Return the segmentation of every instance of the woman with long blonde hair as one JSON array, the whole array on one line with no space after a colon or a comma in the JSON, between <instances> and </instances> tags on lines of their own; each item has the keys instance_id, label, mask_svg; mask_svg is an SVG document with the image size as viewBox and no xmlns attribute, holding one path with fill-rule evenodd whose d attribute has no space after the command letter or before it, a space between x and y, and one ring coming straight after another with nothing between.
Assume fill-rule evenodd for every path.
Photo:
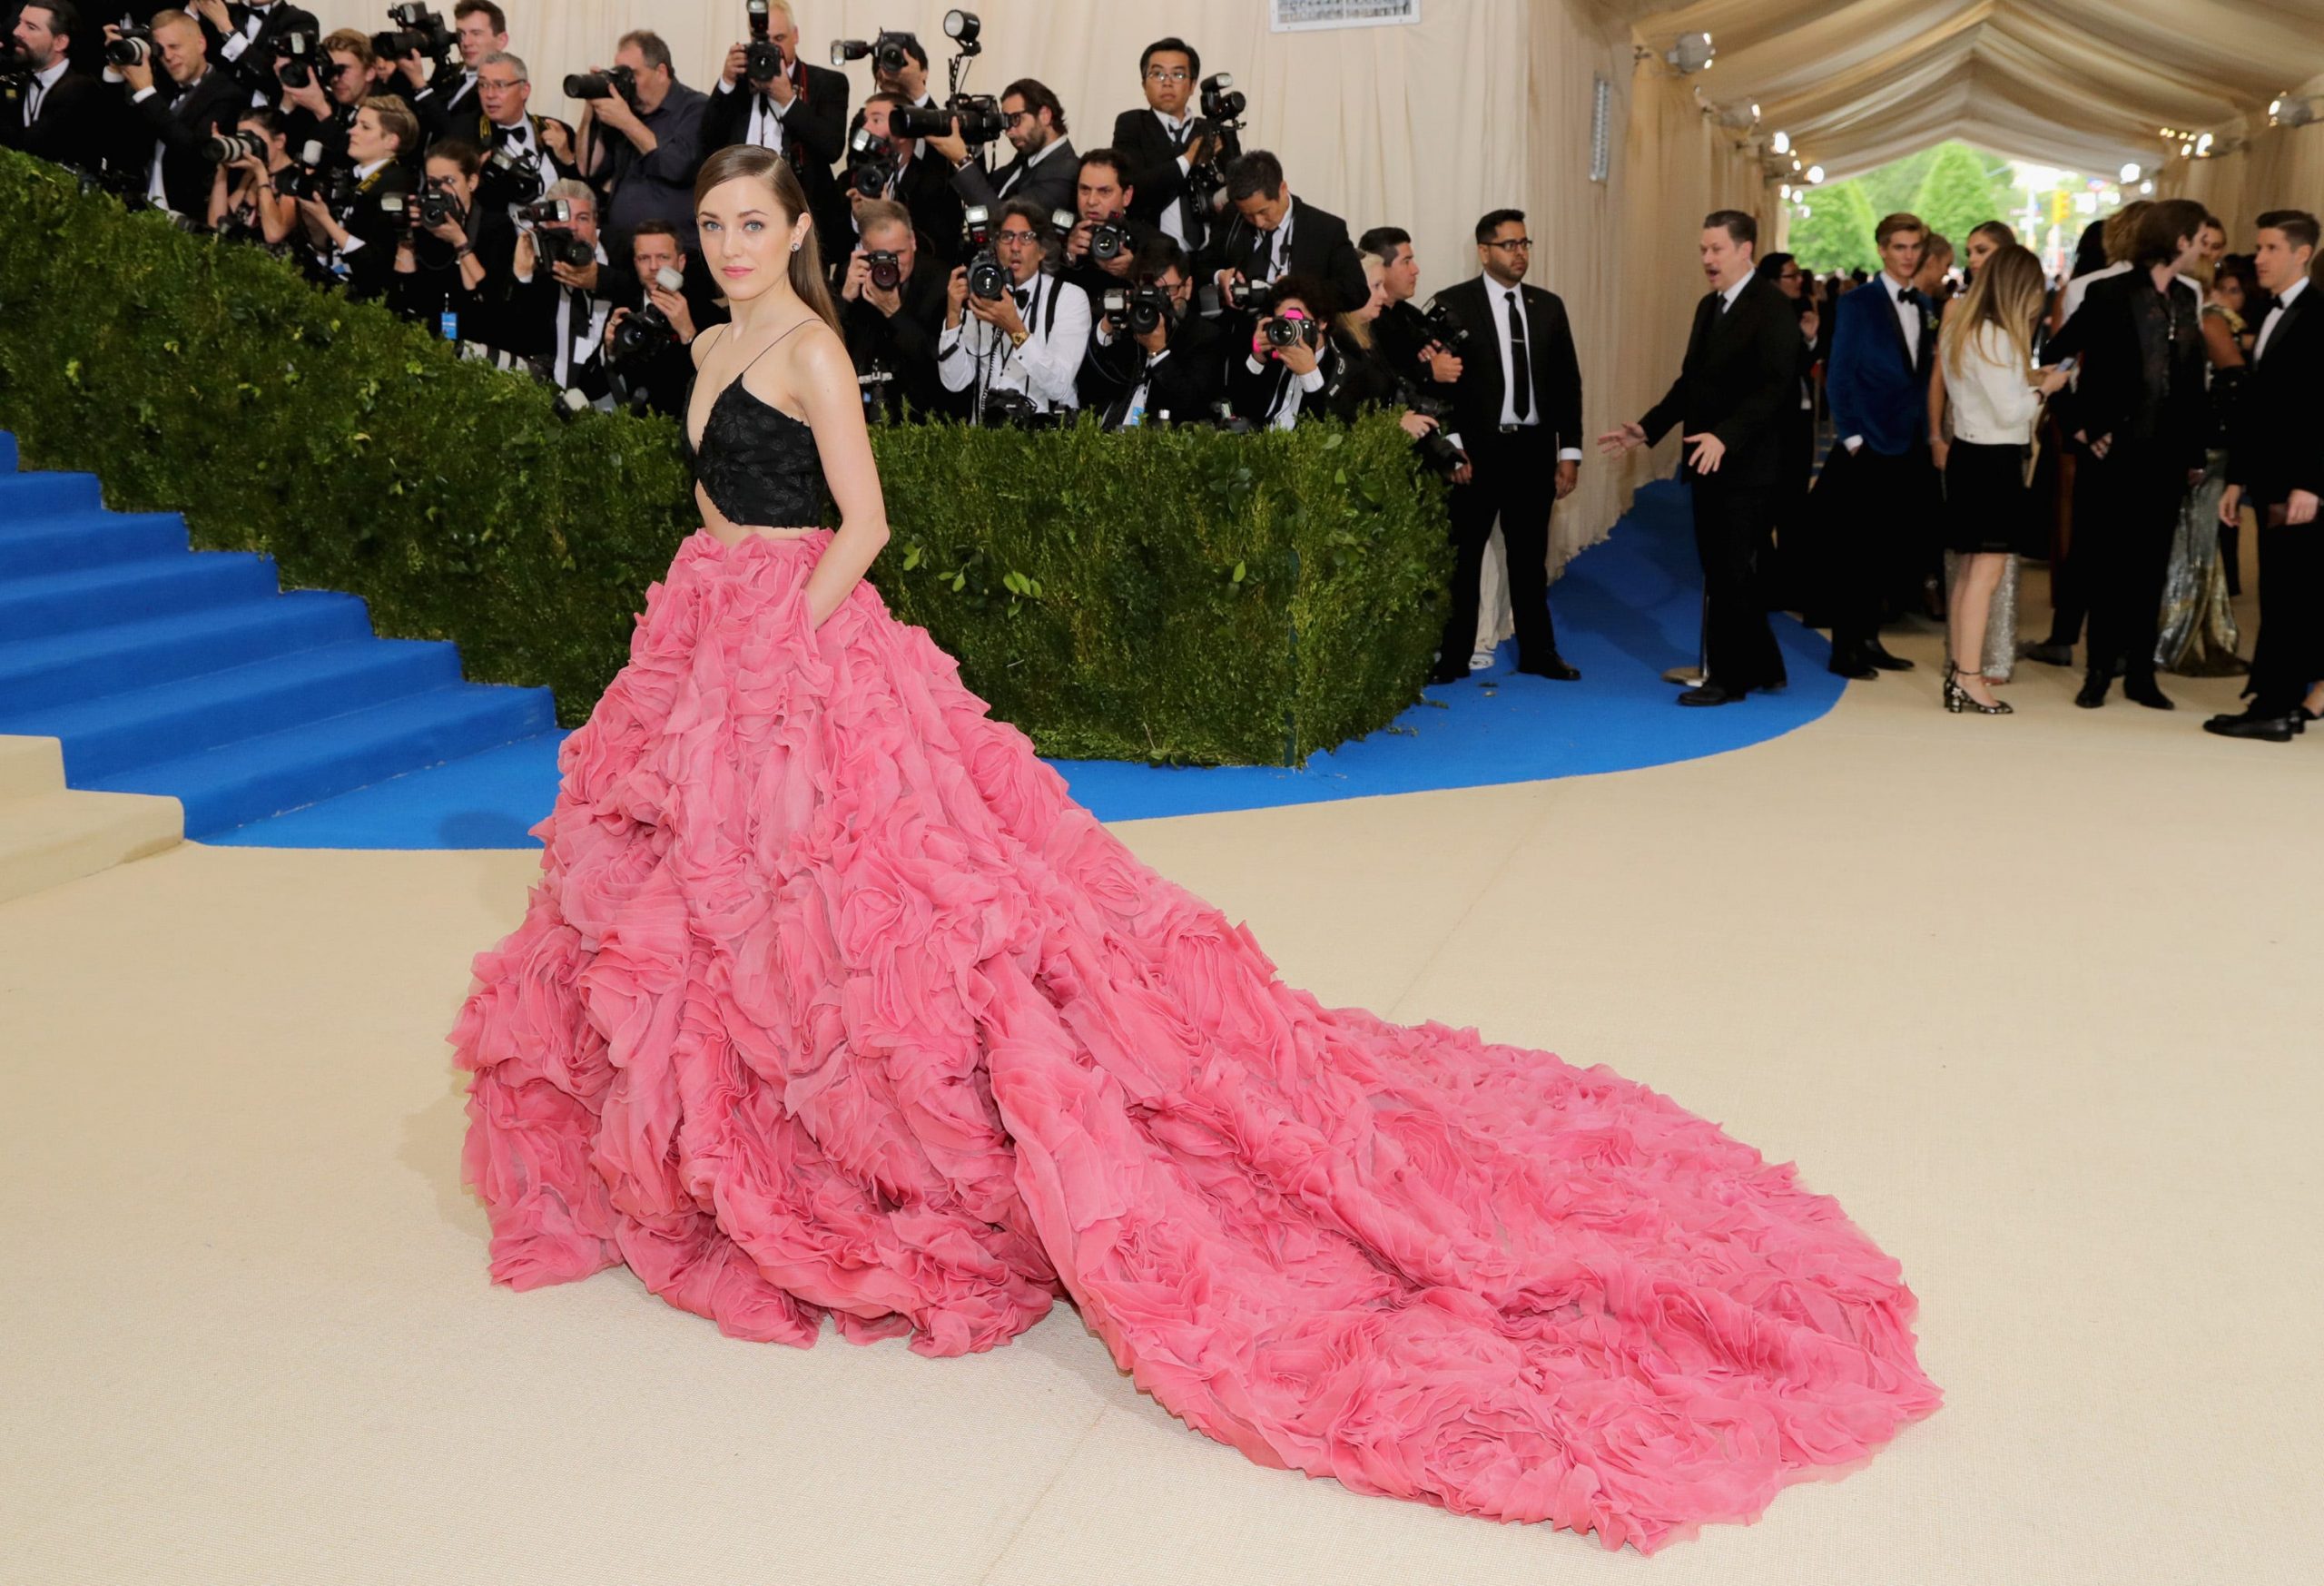
<instances>
[{"instance_id":1,"label":"woman with long blonde hair","mask_svg":"<svg viewBox=\"0 0 2324 1586\"><path fill-rule=\"evenodd\" d=\"M2039 260L2021 245L1996 248L1944 319L1938 354L1952 417L1953 438L1943 448L1945 544L1965 561L1948 611L1949 650L1943 701L1949 711L2009 714L2011 708L1994 698L1981 662L1994 594L2011 556L2035 553L2038 527L2023 467L2041 399L2065 383L2065 373L2053 369L2037 379L2033 371L2033 334L2043 309L2045 282Z\"/></svg>"}]
</instances>

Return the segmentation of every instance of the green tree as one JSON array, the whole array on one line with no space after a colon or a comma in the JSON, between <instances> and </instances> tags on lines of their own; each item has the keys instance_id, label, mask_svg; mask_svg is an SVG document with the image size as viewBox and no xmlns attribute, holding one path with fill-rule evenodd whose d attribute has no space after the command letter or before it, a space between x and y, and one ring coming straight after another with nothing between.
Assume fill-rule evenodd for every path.
<instances>
[{"instance_id":1,"label":"green tree","mask_svg":"<svg viewBox=\"0 0 2324 1586\"><path fill-rule=\"evenodd\" d=\"M1796 214L1789 231L1789 249L1804 267L1818 273L1863 268L1868 271L1878 268L1877 251L1872 237L1877 216L1863 183L1854 179L1806 189L1803 202L1808 212L1804 218Z\"/></svg>"},{"instance_id":2,"label":"green tree","mask_svg":"<svg viewBox=\"0 0 2324 1586\"><path fill-rule=\"evenodd\" d=\"M1961 143L1952 142L1938 146L1908 205L1935 231L1951 241L1957 251L1965 246L1969 231L1988 221L2008 218L2012 192L2004 183L2006 167L1991 161Z\"/></svg>"},{"instance_id":3,"label":"green tree","mask_svg":"<svg viewBox=\"0 0 2324 1586\"><path fill-rule=\"evenodd\" d=\"M1866 173L1860 180L1876 219L1896 212L1911 210L1924 180L1938 157L1941 145L1918 152Z\"/></svg>"}]
</instances>

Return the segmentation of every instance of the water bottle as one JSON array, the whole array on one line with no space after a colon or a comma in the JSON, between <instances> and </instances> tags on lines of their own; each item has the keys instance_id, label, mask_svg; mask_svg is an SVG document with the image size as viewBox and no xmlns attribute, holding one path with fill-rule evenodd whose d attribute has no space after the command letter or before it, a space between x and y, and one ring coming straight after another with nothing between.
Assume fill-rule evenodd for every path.
<instances>
[{"instance_id":1,"label":"water bottle","mask_svg":"<svg viewBox=\"0 0 2324 1586\"><path fill-rule=\"evenodd\" d=\"M440 338L447 342L456 344L458 340L458 313L448 310L441 314L439 323Z\"/></svg>"}]
</instances>

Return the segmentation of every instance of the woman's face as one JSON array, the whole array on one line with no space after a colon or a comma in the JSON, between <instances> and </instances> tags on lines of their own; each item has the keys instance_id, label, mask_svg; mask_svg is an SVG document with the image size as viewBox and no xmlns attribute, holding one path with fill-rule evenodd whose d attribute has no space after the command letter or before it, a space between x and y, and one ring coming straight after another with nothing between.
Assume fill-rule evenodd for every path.
<instances>
[{"instance_id":1,"label":"woman's face","mask_svg":"<svg viewBox=\"0 0 2324 1586\"><path fill-rule=\"evenodd\" d=\"M2243 312L2245 305L2245 294L2240 278L2233 275L2222 275L2216 278L2213 284L2213 299L2226 309L2240 315Z\"/></svg>"},{"instance_id":2,"label":"woman's face","mask_svg":"<svg viewBox=\"0 0 2324 1586\"><path fill-rule=\"evenodd\" d=\"M1973 271L1980 269L1992 255L1998 251L1998 243L1986 233L1974 233L1968 240L1965 251L1969 268Z\"/></svg>"},{"instance_id":3,"label":"woman's face","mask_svg":"<svg viewBox=\"0 0 2324 1586\"><path fill-rule=\"evenodd\" d=\"M1386 307L1385 271L1377 260L1367 260L1364 267L1367 282L1370 289L1366 301L1354 316L1359 322L1371 323Z\"/></svg>"},{"instance_id":4,"label":"woman's face","mask_svg":"<svg viewBox=\"0 0 2324 1586\"><path fill-rule=\"evenodd\" d=\"M771 183L754 177L737 177L721 184L704 196L697 216L703 255L731 302L750 301L788 277L791 254L802 243L810 222L803 217L794 222L785 212Z\"/></svg>"}]
</instances>

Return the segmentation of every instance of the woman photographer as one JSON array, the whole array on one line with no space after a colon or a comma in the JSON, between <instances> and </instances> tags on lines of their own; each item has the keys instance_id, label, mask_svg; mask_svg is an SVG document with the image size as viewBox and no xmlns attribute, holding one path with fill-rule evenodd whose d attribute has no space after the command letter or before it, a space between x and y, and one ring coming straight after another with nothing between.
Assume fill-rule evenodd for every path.
<instances>
[{"instance_id":1,"label":"woman photographer","mask_svg":"<svg viewBox=\"0 0 2324 1586\"><path fill-rule=\"evenodd\" d=\"M434 329L445 312L456 315L459 339L496 346L515 247L515 233L504 212L476 209L475 198L482 162L479 149L462 139L445 139L428 150L422 192L407 200L407 226L400 231L388 297L389 307L399 316Z\"/></svg>"},{"instance_id":2,"label":"woman photographer","mask_svg":"<svg viewBox=\"0 0 2324 1586\"><path fill-rule=\"evenodd\" d=\"M1382 407L1397 409L1399 423L1416 442L1441 428L1438 418L1412 409L1413 389L1374 340L1373 327L1388 305L1384 262L1375 256L1366 255L1363 262L1369 292L1363 305L1337 315L1332 322L1328 343L1335 357L1336 372L1329 380L1321 406L1333 416L1352 423L1366 408Z\"/></svg>"},{"instance_id":3,"label":"woman photographer","mask_svg":"<svg viewBox=\"0 0 2324 1586\"><path fill-rule=\"evenodd\" d=\"M207 217L211 228L228 239L245 241L283 253L299 224L297 199L279 191L276 178L292 165L277 114L266 109L249 109L239 117L235 133L246 140L256 139L266 153L261 155L244 152L216 167Z\"/></svg>"},{"instance_id":4,"label":"woman photographer","mask_svg":"<svg viewBox=\"0 0 2324 1586\"><path fill-rule=\"evenodd\" d=\"M1227 395L1232 419L1253 429L1292 429L1305 413L1325 412L1324 395L1340 362L1328 337L1329 314L1337 307L1329 286L1313 278L1287 274L1275 281L1269 306L1256 317L1247 348L1232 362L1227 379Z\"/></svg>"}]
</instances>

